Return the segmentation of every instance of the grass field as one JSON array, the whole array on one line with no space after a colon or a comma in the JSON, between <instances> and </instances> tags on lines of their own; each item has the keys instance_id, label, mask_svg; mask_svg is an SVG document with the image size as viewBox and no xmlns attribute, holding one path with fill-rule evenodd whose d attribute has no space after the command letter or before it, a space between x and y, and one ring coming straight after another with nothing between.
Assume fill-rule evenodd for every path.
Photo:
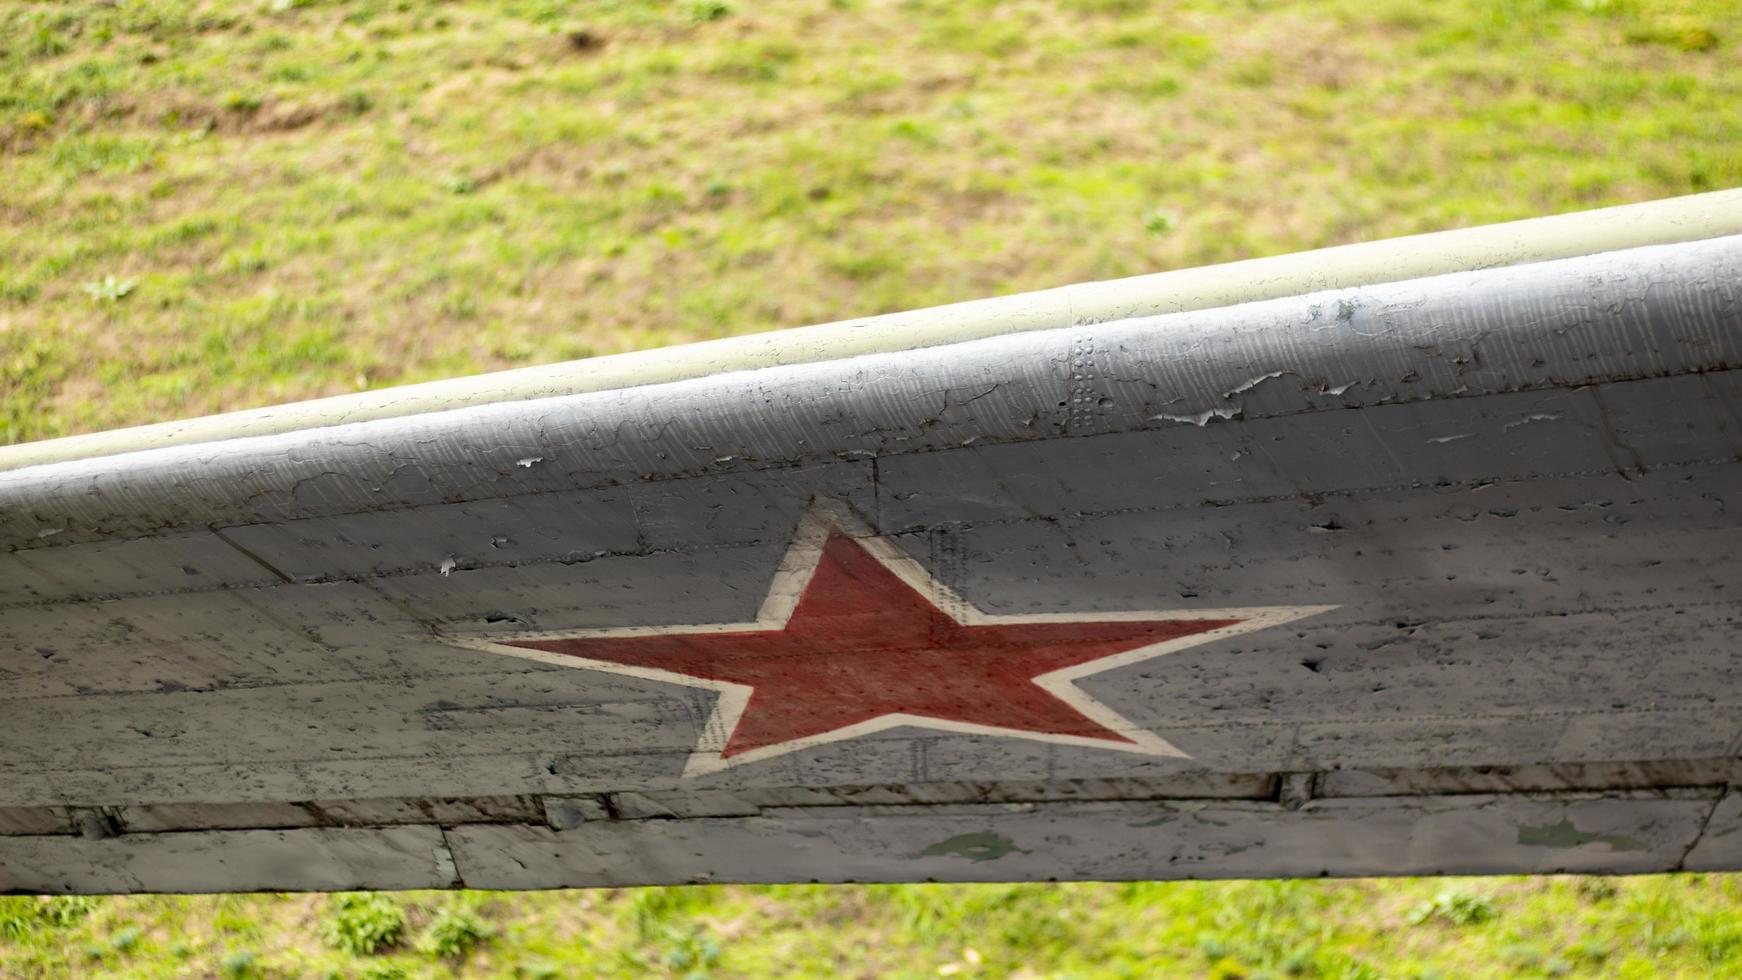
<instances>
[{"instance_id":1,"label":"grass field","mask_svg":"<svg viewBox=\"0 0 1742 980\"><path fill-rule=\"evenodd\" d=\"M0 3L0 443L1365 239L1742 185L1742 6L1729 0L1070 0L994 3L965 0L359 2L163 0ZM1137 885L710 888L530 895L68 899L0 898L0 977L757 975L1369 977L1742 976L1742 877Z\"/></svg>"},{"instance_id":2,"label":"grass field","mask_svg":"<svg viewBox=\"0 0 1742 980\"><path fill-rule=\"evenodd\" d=\"M1698 978L1742 975L1742 878L1731 876L1652 876L1629 878L1043 885L699 887L598 892L508 893L92 899L0 898L0 976L99 975L130 977L417 977L486 976L547 979L590 976L1012 977L1417 978L1561 977Z\"/></svg>"}]
</instances>

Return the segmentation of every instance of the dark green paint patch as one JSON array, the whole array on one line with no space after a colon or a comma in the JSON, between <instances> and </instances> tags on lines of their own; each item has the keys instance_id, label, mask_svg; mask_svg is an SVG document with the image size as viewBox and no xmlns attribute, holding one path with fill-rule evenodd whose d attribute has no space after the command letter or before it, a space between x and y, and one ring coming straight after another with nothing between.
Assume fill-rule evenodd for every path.
<instances>
[{"instance_id":1,"label":"dark green paint patch","mask_svg":"<svg viewBox=\"0 0 1742 980\"><path fill-rule=\"evenodd\" d=\"M1518 831L1517 842L1522 845L1561 848L1577 847L1592 843L1603 843L1615 851L1645 851L1650 849L1650 845L1636 838L1624 835L1594 833L1581 831L1569 820L1564 819L1556 824L1540 826L1521 826Z\"/></svg>"},{"instance_id":2,"label":"dark green paint patch","mask_svg":"<svg viewBox=\"0 0 1742 980\"><path fill-rule=\"evenodd\" d=\"M956 836L932 845L921 852L921 856L957 856L976 862L995 860L1014 852L1028 854L1027 850L1019 848L1008 838L989 832L977 832Z\"/></svg>"}]
</instances>

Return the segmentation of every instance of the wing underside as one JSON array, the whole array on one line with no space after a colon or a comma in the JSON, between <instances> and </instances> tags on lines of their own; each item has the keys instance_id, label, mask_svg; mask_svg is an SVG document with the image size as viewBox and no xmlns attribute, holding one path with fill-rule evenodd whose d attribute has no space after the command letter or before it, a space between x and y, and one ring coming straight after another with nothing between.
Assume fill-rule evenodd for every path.
<instances>
[{"instance_id":1,"label":"wing underside","mask_svg":"<svg viewBox=\"0 0 1742 980\"><path fill-rule=\"evenodd\" d=\"M0 474L0 892L90 892L453 887L520 888L706 881L1033 880L1742 869L1742 248L1742 235L1709 236L1149 315L1130 316L606 388L38 460ZM965 708L906 675L902 694L861 691L860 731L782 720L808 739L727 742L732 725L764 724L836 680L758 662L695 684L712 656L762 656L750 637L813 628L779 655L867 658L889 646L826 639L908 631L957 658L915 661L944 687L995 669L968 640L1017 645L1083 620L1112 622L1095 641L1133 648L1046 680L1045 724L981 700ZM1139 615L1202 624L1136 644ZM907 611L874 613L839 579ZM1007 718L1060 735L999 731ZM827 551L830 533L861 551Z\"/></svg>"}]
</instances>

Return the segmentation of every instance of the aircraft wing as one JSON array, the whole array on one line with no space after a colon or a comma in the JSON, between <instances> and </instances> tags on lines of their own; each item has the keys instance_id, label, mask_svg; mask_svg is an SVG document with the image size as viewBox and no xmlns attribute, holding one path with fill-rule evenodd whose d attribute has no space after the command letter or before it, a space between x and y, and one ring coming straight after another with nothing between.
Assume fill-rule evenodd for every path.
<instances>
[{"instance_id":1,"label":"aircraft wing","mask_svg":"<svg viewBox=\"0 0 1742 980\"><path fill-rule=\"evenodd\" d=\"M471 887L505 889L684 882L1125 879L1742 868L1742 223L1742 191L1264 260L0 449L0 891L49 893Z\"/></svg>"}]
</instances>

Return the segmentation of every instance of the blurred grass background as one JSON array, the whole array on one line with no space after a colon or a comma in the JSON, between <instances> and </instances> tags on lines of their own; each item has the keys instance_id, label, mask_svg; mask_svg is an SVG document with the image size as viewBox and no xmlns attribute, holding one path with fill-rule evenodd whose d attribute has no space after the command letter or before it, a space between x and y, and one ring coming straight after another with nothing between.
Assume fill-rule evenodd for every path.
<instances>
[{"instance_id":1,"label":"blurred grass background","mask_svg":"<svg viewBox=\"0 0 1742 980\"><path fill-rule=\"evenodd\" d=\"M1018 291L1742 184L1742 6L1728 0L1014 0L677 0L501 0L497 3L279 0L0 1L0 443Z\"/></svg>"},{"instance_id":2,"label":"blurred grass background","mask_svg":"<svg viewBox=\"0 0 1742 980\"><path fill-rule=\"evenodd\" d=\"M1742 185L1742 6L1730 0L763 0L430 2L273 0L0 1L0 443L1361 240ZM1597 879L666 889L592 893L0 900L0 977L743 975L1370 977L1742 976L1742 878L1709 875Z\"/></svg>"},{"instance_id":3,"label":"blurred grass background","mask_svg":"<svg viewBox=\"0 0 1742 980\"><path fill-rule=\"evenodd\" d=\"M532 893L437 893L95 898L0 898L0 975L153 978L341 977L362 980L458 976L556 980L574 977L828 977L1333 978L1349 980L1545 977L1705 978L1742 976L1742 876L1663 875L1635 877L1083 884L718 887Z\"/></svg>"}]
</instances>

